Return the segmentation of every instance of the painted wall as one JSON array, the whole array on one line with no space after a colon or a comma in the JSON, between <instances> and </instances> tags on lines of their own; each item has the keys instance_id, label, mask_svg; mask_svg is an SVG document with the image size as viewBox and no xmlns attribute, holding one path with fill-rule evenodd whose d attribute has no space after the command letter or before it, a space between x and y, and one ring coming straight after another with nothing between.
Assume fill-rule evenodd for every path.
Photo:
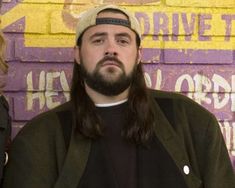
<instances>
[{"instance_id":1,"label":"painted wall","mask_svg":"<svg viewBox=\"0 0 235 188\"><path fill-rule=\"evenodd\" d=\"M78 14L95 4L111 2L122 5L133 12L141 24L143 32L143 55L146 81L149 87L157 89L181 92L195 100L217 116L232 161L235 169L235 0L147 0L118 0L114 1L100 0L4 0L2 10L2 21L1 25L4 30L8 45L6 58L10 66L5 92L9 100L13 122L13 137L28 120L39 113L52 108L68 100L72 69L73 58L74 30L76 23L79 19Z\"/></svg>"}]
</instances>

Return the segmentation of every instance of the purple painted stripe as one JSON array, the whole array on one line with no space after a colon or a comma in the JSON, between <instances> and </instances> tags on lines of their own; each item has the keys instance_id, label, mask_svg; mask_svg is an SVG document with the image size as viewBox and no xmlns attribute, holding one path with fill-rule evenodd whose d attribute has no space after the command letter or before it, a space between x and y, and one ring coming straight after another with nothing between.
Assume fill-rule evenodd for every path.
<instances>
[{"instance_id":1,"label":"purple painted stripe","mask_svg":"<svg viewBox=\"0 0 235 188\"><path fill-rule=\"evenodd\" d=\"M3 30L4 32L8 32L12 34L15 33L24 33L25 29L25 17L23 17L18 20L12 23Z\"/></svg>"},{"instance_id":2,"label":"purple painted stripe","mask_svg":"<svg viewBox=\"0 0 235 188\"><path fill-rule=\"evenodd\" d=\"M48 48L28 47L24 47L24 39L22 38L16 40L15 51L16 55L16 59L19 59L20 61L27 62L71 62L74 60L73 53L73 48Z\"/></svg>"},{"instance_id":3,"label":"purple painted stripe","mask_svg":"<svg viewBox=\"0 0 235 188\"><path fill-rule=\"evenodd\" d=\"M147 74L151 80L150 87L155 88L158 81L162 90L175 90L175 86L180 83L181 87L180 88L181 92L193 92L197 91L197 85L202 84L203 86L210 85L207 87L203 87L201 92L215 92L217 81L218 80L224 85L219 85L219 92L235 92L234 83L233 85L235 65L200 65L202 66L194 65L183 65L179 66L174 64L173 65L165 64L144 64L144 69ZM60 72L64 71L68 83L70 83L72 74L72 69L73 63L23 63L13 62L9 64L10 68L7 80L7 85L5 91L27 91L27 77L31 71L33 77L35 90L39 89L38 82L41 73L44 72L45 77L49 73L57 72L62 73ZM61 84L59 84L55 81L52 89L61 91ZM207 79L207 81L203 83L200 79L202 76ZM224 86L230 89L224 90ZM161 80L157 80L160 75ZM197 76L201 76L201 77L197 78Z\"/></svg>"},{"instance_id":4,"label":"purple painted stripe","mask_svg":"<svg viewBox=\"0 0 235 188\"><path fill-rule=\"evenodd\" d=\"M233 62L233 50L216 50L210 49L206 50L202 49L165 49L164 52L164 62L167 63L181 63L200 64L232 64Z\"/></svg>"},{"instance_id":5,"label":"purple painted stripe","mask_svg":"<svg viewBox=\"0 0 235 188\"><path fill-rule=\"evenodd\" d=\"M4 14L14 7L18 5L18 4L22 2L22 0L12 0L8 1L4 1L2 2L1 13Z\"/></svg>"},{"instance_id":6,"label":"purple painted stripe","mask_svg":"<svg viewBox=\"0 0 235 188\"><path fill-rule=\"evenodd\" d=\"M147 48L143 48L142 51L143 52L142 59L144 63L160 63L164 62L164 50L162 49Z\"/></svg>"},{"instance_id":7,"label":"purple painted stripe","mask_svg":"<svg viewBox=\"0 0 235 188\"><path fill-rule=\"evenodd\" d=\"M31 101L33 104L31 109L27 109L27 95L24 93L14 97L14 117L13 117L15 121L27 121L31 119L35 116L47 110L55 107L54 105L52 108L51 104L52 102L57 104L58 105L62 104L62 103L66 102L66 98L64 93L60 92L54 92L54 95L48 96L48 94L41 92L39 92ZM40 105L41 107L40 102L41 104L43 100L43 105L41 109Z\"/></svg>"},{"instance_id":8,"label":"purple painted stripe","mask_svg":"<svg viewBox=\"0 0 235 188\"><path fill-rule=\"evenodd\" d=\"M57 72L60 73L63 71L65 75L65 79L69 82L67 83L70 84L72 73L72 68L73 64L71 63L36 63L37 62L31 63L24 63L12 62L14 63L9 63L9 71L7 80L7 84L4 90L7 91L15 91L13 92L20 91L27 91L27 77L30 77L30 73L32 73L33 88L35 91L39 91L39 82L40 78L42 80L41 82L45 81L45 83L42 91L44 91L47 83L48 79L47 77L48 73L53 73ZM60 76L53 78L53 90L56 91L62 91L61 81L60 80ZM31 79L28 80L31 81Z\"/></svg>"},{"instance_id":9,"label":"purple painted stripe","mask_svg":"<svg viewBox=\"0 0 235 188\"><path fill-rule=\"evenodd\" d=\"M14 37L11 37L7 36L5 40L6 40L6 50L5 57L6 61L11 61L15 60L14 48L15 41Z\"/></svg>"},{"instance_id":10,"label":"purple painted stripe","mask_svg":"<svg viewBox=\"0 0 235 188\"><path fill-rule=\"evenodd\" d=\"M161 78L161 89L166 90L175 90L175 87L179 81L181 84L181 92L196 92L196 84L201 84L205 86L207 83L211 87L203 87L201 91L208 92L215 92L215 84L218 84L217 79L224 84L218 88L220 92L224 92L223 86L227 86L231 89L231 91L235 92L234 84L233 83L235 68L235 64L231 65L200 65L202 66L194 65L180 65L180 66L173 64L144 64L144 69L146 73L150 76L151 80L150 86L154 89L158 81L159 75ZM196 79L196 75L204 76L204 78L207 78L207 81L203 81Z\"/></svg>"},{"instance_id":11,"label":"purple painted stripe","mask_svg":"<svg viewBox=\"0 0 235 188\"><path fill-rule=\"evenodd\" d=\"M146 75L149 76L149 87L155 89L160 89L155 87L159 85L161 90L176 91L187 94L190 97L190 93L193 99L198 101L209 110L215 114L218 119L225 120L233 120L234 118L233 112L235 101L234 95L235 90L232 79L234 76L234 72L235 66L229 65L204 65L200 66L194 65L181 65L180 67L177 65L155 64L145 64L144 67ZM47 109L46 105L49 104L52 98L52 103L57 101L66 100L63 91L68 92L71 80L72 72L72 64L58 63L10 63L10 68L7 88L5 89L14 100L14 110L17 120L26 120L23 118L29 118L40 112ZM32 86L33 90L31 90L35 95L30 101L35 101L33 112L26 111L26 100L25 92L30 90L27 84L27 76L28 78L28 83ZM43 103L43 108L39 111L39 97L42 97ZM206 78L206 82L201 82L201 74ZM54 92L50 97L45 91ZM56 97L58 93L61 97ZM20 108L25 110L25 111L19 110ZM25 113L27 117L24 116Z\"/></svg>"},{"instance_id":12,"label":"purple painted stripe","mask_svg":"<svg viewBox=\"0 0 235 188\"><path fill-rule=\"evenodd\" d=\"M235 50L220 50L210 49L206 50L202 49L169 49L147 48L143 48L143 55L142 60L147 63L156 63L179 64L231 64L235 62ZM28 47L24 47L24 39L20 38L22 39L17 39L15 48L16 58L24 62L71 62L74 60L73 53L73 48L46 48Z\"/></svg>"}]
</instances>

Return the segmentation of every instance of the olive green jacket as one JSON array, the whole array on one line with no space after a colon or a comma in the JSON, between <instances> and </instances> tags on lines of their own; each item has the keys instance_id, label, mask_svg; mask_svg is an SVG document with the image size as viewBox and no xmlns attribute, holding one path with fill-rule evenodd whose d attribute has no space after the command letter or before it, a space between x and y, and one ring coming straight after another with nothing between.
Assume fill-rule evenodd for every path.
<instances>
[{"instance_id":1,"label":"olive green jacket","mask_svg":"<svg viewBox=\"0 0 235 188\"><path fill-rule=\"evenodd\" d=\"M155 134L173 159L180 170L189 188L235 188L235 176L219 126L214 116L195 102L184 96L178 94L158 91L150 91L152 102L152 106L156 115L155 130ZM22 129L13 142L10 153L10 157L5 176L4 184L4 188L77 188L80 179L86 166L90 150L91 141L74 132L74 120L68 120L72 125L72 130L68 149L65 144L64 133L58 117L68 113L73 113L71 109L71 103L68 102L48 112L42 114L32 120Z\"/></svg>"}]
</instances>

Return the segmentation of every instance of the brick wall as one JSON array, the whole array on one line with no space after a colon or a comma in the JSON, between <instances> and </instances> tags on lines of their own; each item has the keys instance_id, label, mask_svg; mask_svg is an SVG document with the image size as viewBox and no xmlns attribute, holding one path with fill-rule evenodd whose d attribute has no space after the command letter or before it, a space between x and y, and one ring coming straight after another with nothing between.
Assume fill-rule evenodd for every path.
<instances>
[{"instance_id":1,"label":"brick wall","mask_svg":"<svg viewBox=\"0 0 235 188\"><path fill-rule=\"evenodd\" d=\"M7 0L3 2L2 13L2 25L8 44L6 57L10 67L8 78L8 84L5 91L10 104L13 121L13 138L27 121L37 114L61 104L69 99L69 91L72 72L74 36L74 29L78 14L87 8L99 3L113 2L121 5L134 12L142 27L143 33L143 56L146 80L149 87L156 89L175 91L183 93L199 103L215 114L220 124L230 155L235 167L235 90L235 0L158 0L119 0L114 1L96 0Z\"/></svg>"}]
</instances>

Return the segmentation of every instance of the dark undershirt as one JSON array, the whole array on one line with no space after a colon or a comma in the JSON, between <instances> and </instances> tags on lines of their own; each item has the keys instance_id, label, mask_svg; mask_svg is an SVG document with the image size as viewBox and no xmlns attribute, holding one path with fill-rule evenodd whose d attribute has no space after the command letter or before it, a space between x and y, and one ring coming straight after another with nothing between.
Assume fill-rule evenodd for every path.
<instances>
[{"instance_id":1,"label":"dark undershirt","mask_svg":"<svg viewBox=\"0 0 235 188\"><path fill-rule=\"evenodd\" d=\"M126 124L126 120L127 102L119 105L108 107L97 107L96 109L102 120L103 125L105 126L104 139L105 146L108 156L110 156L111 162L119 187L124 188L136 188L136 180L137 180L136 176L137 172L136 165L136 146L133 144L127 142L121 135L122 127Z\"/></svg>"},{"instance_id":2,"label":"dark undershirt","mask_svg":"<svg viewBox=\"0 0 235 188\"><path fill-rule=\"evenodd\" d=\"M157 188L187 188L183 177L177 166L175 164L171 157L156 137L154 137L149 141L148 148L141 146L137 146L126 141L121 135L121 130L126 123L127 107L127 102L119 105L108 107L96 107L97 112L100 117L105 128L104 132L104 136L92 142L91 150L85 171L79 183L79 188Z\"/></svg>"}]
</instances>

